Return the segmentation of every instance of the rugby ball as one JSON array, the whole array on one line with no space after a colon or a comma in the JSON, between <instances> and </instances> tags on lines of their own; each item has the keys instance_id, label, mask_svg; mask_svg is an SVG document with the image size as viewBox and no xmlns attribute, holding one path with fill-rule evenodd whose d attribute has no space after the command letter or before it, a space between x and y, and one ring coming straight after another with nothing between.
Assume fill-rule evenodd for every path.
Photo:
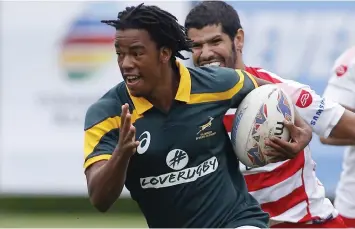
<instances>
[{"instance_id":1,"label":"rugby ball","mask_svg":"<svg viewBox=\"0 0 355 229\"><path fill-rule=\"evenodd\" d=\"M264 144L266 139L272 136L275 136L287 141L290 141L290 133L283 123L286 120L293 123L294 121L294 107L291 98L280 88L275 84L268 84L259 87L250 92L242 101L235 114L231 134L231 140L235 153L240 161L245 165L252 168L261 167L269 164L269 157L263 154L263 152L270 148Z\"/></svg>"}]
</instances>

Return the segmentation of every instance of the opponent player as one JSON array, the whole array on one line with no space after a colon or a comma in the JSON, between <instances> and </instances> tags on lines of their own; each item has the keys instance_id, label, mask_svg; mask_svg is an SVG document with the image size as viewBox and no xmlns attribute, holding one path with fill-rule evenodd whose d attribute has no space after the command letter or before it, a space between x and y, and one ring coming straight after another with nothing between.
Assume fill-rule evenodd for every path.
<instances>
[{"instance_id":1,"label":"opponent player","mask_svg":"<svg viewBox=\"0 0 355 229\"><path fill-rule=\"evenodd\" d=\"M186 37L184 27L180 26L173 15L155 6L145 6L141 4L137 7L129 7L118 15L117 19L103 22L116 28L115 46L118 57L118 65L125 81L114 87L88 109L85 121L85 169L90 199L94 206L104 212L118 199L125 184L133 199L137 202L145 217L149 227L171 228L192 227L199 228L220 227L237 228L243 226L265 228L268 222L268 214L262 211L258 203L248 192L242 175L235 163L236 159L223 123L224 114L230 107L237 107L244 97L259 84L266 83L249 75L243 71L225 68L187 68L177 61L175 57L184 58L179 52L183 50L190 51L191 43ZM305 142L285 143L303 148L308 144L311 138L311 128L299 117L300 124L299 133L307 135Z\"/></svg>"},{"instance_id":2,"label":"opponent player","mask_svg":"<svg viewBox=\"0 0 355 229\"><path fill-rule=\"evenodd\" d=\"M321 142L325 144L336 145L353 145L348 147L347 147L344 155L343 166L343 171L336 191L335 206L339 212L347 226L355 228L355 199L354 195L355 185L355 139L348 139L348 140L329 138L321 138ZM338 102L348 109L355 112L355 46L345 51L345 52L336 60L332 70L332 75L324 92L324 96Z\"/></svg>"},{"instance_id":3,"label":"opponent player","mask_svg":"<svg viewBox=\"0 0 355 229\"><path fill-rule=\"evenodd\" d=\"M242 69L258 77L274 83L286 82L300 86L298 90L286 89L296 103L296 107L301 116L308 122L316 133L322 136L336 136L343 138L350 136L355 137L355 128L349 127L349 123L355 123L355 118L353 113L344 110L340 105L320 97L312 91L309 87L293 81L287 81L263 69L245 66L242 57L242 53L244 41L244 33L237 13L233 7L222 1L204 1L193 8L186 17L185 25L189 38L193 40L193 56L194 64L198 66L211 66L211 65ZM315 175L315 163L312 159L310 151L308 147L294 159L277 163L273 163L261 168L251 169L241 165L241 169L246 180L249 192L258 200L264 210L270 214L273 227L346 227L329 200L325 196L324 188ZM235 110L230 110L225 118L226 129L230 131Z\"/></svg>"}]
</instances>

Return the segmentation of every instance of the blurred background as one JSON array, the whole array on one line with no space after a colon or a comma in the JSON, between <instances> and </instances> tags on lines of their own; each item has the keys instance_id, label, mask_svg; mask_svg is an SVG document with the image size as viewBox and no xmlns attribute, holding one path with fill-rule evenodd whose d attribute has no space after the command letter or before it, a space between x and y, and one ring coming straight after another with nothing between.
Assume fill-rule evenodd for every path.
<instances>
[{"instance_id":1,"label":"blurred background","mask_svg":"<svg viewBox=\"0 0 355 229\"><path fill-rule=\"evenodd\" d=\"M99 22L103 19L114 19L119 11L129 5L141 3L137 1L96 2L86 1L61 2L57 1L1 1L0 51L1 55L0 98L0 227L147 227L136 205L130 199L129 193L125 190L123 196L108 214L102 214L95 211L88 201L85 178L83 171L83 126L86 109L106 91L122 80L116 61L113 43L114 29ZM345 49L355 44L355 2L239 2L228 2L233 5L239 13L245 32L246 43L243 52L246 64L252 66L260 66L285 78L293 79L309 85L321 95L328 79L334 61ZM328 198L332 198L339 178L344 147L321 146L317 136L314 136L311 146L317 167L316 173L325 186ZM176 15L182 25L185 17L195 2L187 1L167 1L151 2L145 3L157 5ZM188 59L184 64L192 65Z\"/></svg>"}]
</instances>

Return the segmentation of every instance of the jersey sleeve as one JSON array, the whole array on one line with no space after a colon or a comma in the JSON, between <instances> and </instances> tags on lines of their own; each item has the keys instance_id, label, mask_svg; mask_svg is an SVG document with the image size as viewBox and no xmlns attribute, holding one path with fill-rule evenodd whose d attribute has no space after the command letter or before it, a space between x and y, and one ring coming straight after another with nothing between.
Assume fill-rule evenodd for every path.
<instances>
[{"instance_id":1,"label":"jersey sleeve","mask_svg":"<svg viewBox=\"0 0 355 229\"><path fill-rule=\"evenodd\" d=\"M199 89L203 88L203 92L199 92L195 96L194 91L192 94L194 95L192 104L197 101L226 101L230 102L226 105L226 111L231 108L237 108L241 102L246 96L250 92L258 86L253 76L249 73L245 71L241 70L235 70L230 68L222 67L201 67L197 70L203 70L199 76L195 81L199 80ZM199 95L207 94L209 96L202 96L203 99L199 98Z\"/></svg>"},{"instance_id":2,"label":"jersey sleeve","mask_svg":"<svg viewBox=\"0 0 355 229\"><path fill-rule=\"evenodd\" d=\"M233 87L231 90L231 96L232 94L230 108L237 108L245 97L253 90L258 87L258 86L255 80L251 74L245 71L241 70L236 70L232 72L232 79L229 85L233 85Z\"/></svg>"},{"instance_id":3,"label":"jersey sleeve","mask_svg":"<svg viewBox=\"0 0 355 229\"><path fill-rule=\"evenodd\" d=\"M337 60L334 66L333 65L331 76L325 89L323 96L331 99L341 104L350 108L355 109L355 51L354 49L353 61L349 63L345 63L342 59Z\"/></svg>"},{"instance_id":4,"label":"jersey sleeve","mask_svg":"<svg viewBox=\"0 0 355 229\"><path fill-rule=\"evenodd\" d=\"M117 144L119 135L120 116L111 115L107 108L108 107L105 103L100 101L93 105L89 108L86 114L85 120L84 149L84 160L85 158L84 167L85 169L94 163L98 161L104 160L108 160L111 156Z\"/></svg>"},{"instance_id":5,"label":"jersey sleeve","mask_svg":"<svg viewBox=\"0 0 355 229\"><path fill-rule=\"evenodd\" d=\"M284 79L280 77L273 73L268 72L262 69L258 70L258 72L262 73L260 78L261 78L273 83L278 83L281 88L290 96L297 111L300 115L311 127L314 133L320 136L328 137L332 130L336 125L339 121L343 114L345 110L341 105L328 98L327 99L323 97L318 94L307 85L302 84L298 82L291 80ZM266 74L264 78L263 74Z\"/></svg>"}]
</instances>

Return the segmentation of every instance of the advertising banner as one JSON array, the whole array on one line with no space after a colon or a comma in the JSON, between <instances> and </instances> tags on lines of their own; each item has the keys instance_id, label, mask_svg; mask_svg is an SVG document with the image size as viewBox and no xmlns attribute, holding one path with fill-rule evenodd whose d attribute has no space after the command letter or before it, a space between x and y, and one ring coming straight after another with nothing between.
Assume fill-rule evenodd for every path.
<instances>
[{"instance_id":1,"label":"advertising banner","mask_svg":"<svg viewBox=\"0 0 355 229\"><path fill-rule=\"evenodd\" d=\"M80 1L63 2L59 1L23 2L9 1L2 4L1 23L2 60L1 69L1 111L0 192L6 193L82 195L87 193L83 167L84 157L83 149L84 123L85 113L88 107L107 91L122 80L121 74L116 61L116 55L113 41L115 32L114 28L100 22L100 20L108 20L117 18L117 13L129 6L139 4L139 2L119 1L102 2ZM189 6L189 2L153 2L145 1L145 4L157 5L175 15L182 24Z\"/></svg>"}]
</instances>

